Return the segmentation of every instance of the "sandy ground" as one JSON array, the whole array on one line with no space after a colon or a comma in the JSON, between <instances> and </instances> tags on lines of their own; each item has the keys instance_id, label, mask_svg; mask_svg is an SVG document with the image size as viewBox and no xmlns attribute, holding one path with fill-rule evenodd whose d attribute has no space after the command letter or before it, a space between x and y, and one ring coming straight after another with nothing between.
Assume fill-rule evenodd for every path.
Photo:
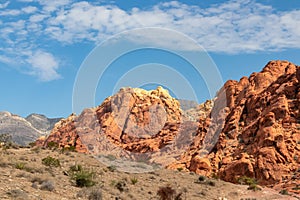
<instances>
[{"instance_id":1,"label":"sandy ground","mask_svg":"<svg viewBox=\"0 0 300 200\"><path fill-rule=\"evenodd\" d=\"M48 150L36 148L22 148L14 149L0 150L0 199L45 200L92 199L101 199L100 194L104 200L140 200L161 199L157 193L159 189L168 186L173 189L176 194L180 196L182 200L192 200L196 199L209 200L251 200L300 199L300 197L292 197L292 195L280 195L278 191L262 187L262 191L254 191L248 190L246 185L237 185L214 179L207 179L204 181L198 181L199 175L192 173L162 169L152 172L132 174L123 172L119 172L117 168L103 165L96 159L90 155L82 154L74 152L62 152L58 150ZM94 180L96 183L94 186L87 188L76 187L75 182L71 180L69 171L70 167L76 165L80 165L86 170L94 172ZM60 160L60 167L49 167L42 164L42 159L49 156Z\"/></svg>"}]
</instances>

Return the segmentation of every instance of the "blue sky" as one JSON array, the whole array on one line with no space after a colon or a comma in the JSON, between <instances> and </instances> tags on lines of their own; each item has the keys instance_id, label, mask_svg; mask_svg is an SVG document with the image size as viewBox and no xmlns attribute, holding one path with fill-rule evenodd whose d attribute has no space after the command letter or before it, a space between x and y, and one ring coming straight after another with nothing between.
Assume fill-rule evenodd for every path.
<instances>
[{"instance_id":1,"label":"blue sky","mask_svg":"<svg viewBox=\"0 0 300 200\"><path fill-rule=\"evenodd\" d=\"M72 101L73 89L78 71L83 62L92 50L104 41L118 33L138 28L156 27L179 31L194 40L206 50L218 68L224 81L248 76L255 71L260 71L267 61L281 59L300 64L300 0L264 0L260 1L250 0L218 1L219 0L203 1L196 0L172 1L136 0L99 1L45 0L16 0L12 1L0 0L0 79L1 87L0 110L6 110L22 116L26 116L31 113L41 113L51 117L68 116L72 111ZM155 62L170 66L176 69L181 69L181 74L187 78L192 74L191 67L182 60L178 60L170 54L165 54L154 51L145 50L120 57L109 69L111 77L107 76L98 85L95 98L95 105L100 104L105 97L113 92L111 88L123 74L138 65ZM198 101L200 102L210 97L203 81L191 77L194 85L198 84L202 92ZM152 41L154 46L164 44L156 35ZM183 44L181 51L190 51ZM148 74L140 74L142 78L147 78ZM148 83L145 88L152 88ZM171 86L163 85L171 90ZM100 89L109 88L105 92Z\"/></svg>"}]
</instances>

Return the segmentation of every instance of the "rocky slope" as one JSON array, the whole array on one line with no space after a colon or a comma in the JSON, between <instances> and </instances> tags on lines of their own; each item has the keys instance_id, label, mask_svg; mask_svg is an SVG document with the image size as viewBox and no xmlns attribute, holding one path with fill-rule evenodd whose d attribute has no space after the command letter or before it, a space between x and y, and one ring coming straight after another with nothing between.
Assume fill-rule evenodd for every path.
<instances>
[{"instance_id":1,"label":"rocky slope","mask_svg":"<svg viewBox=\"0 0 300 200\"><path fill-rule=\"evenodd\" d=\"M227 81L218 95L226 94L227 106L227 113L224 127L222 130L217 144L211 153L205 158L200 158L199 151L195 150L201 148L201 144L192 144L193 155L190 162L185 163L187 168L200 173L217 174L221 179L236 183L239 177L244 176L253 177L262 185L273 186L280 189L285 188L295 193L299 194L300 190L300 117L299 109L300 105L300 68L286 61L273 61L268 63L260 73L253 73L249 78L244 77L239 81ZM207 129L209 123L203 123L196 138L200 137Z\"/></svg>"},{"instance_id":2,"label":"rocky slope","mask_svg":"<svg viewBox=\"0 0 300 200\"><path fill-rule=\"evenodd\" d=\"M60 120L60 118L54 119L49 119L47 118L43 115L36 114L32 114L25 118L25 119L17 115L12 114L8 112L0 112L0 134L9 134L11 137L12 141L20 145L26 145L31 142L33 142L38 138L44 135L45 135L49 134L51 130L54 126L54 124Z\"/></svg>"},{"instance_id":3,"label":"rocky slope","mask_svg":"<svg viewBox=\"0 0 300 200\"><path fill-rule=\"evenodd\" d=\"M300 68L286 61L272 61L267 64L261 72L252 74L249 78L244 77L239 81L227 81L214 101L209 101L195 109L186 111L180 110L180 103L161 88L151 91L127 88L108 98L98 107L84 110L79 116L72 115L68 118L59 122L45 141L39 140L40 144L46 146L50 141L58 143L60 147L75 146L77 150L82 152L110 154L119 157L126 157L136 160L145 159L173 169L180 168L209 176L218 176L224 180L236 183L241 176L256 178L259 184L277 188L285 188L295 193L299 193L300 183L300 115L299 111L300 103Z\"/></svg>"}]
</instances>

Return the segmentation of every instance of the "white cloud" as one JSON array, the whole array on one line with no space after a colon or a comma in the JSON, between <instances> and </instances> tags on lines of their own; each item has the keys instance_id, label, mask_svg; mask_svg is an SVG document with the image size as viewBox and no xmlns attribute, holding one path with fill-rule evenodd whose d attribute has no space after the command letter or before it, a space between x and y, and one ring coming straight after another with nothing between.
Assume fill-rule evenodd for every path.
<instances>
[{"instance_id":1,"label":"white cloud","mask_svg":"<svg viewBox=\"0 0 300 200\"><path fill-rule=\"evenodd\" d=\"M0 4L0 9L2 9L6 8L9 4L10 2L8 0L7 2Z\"/></svg>"},{"instance_id":2,"label":"white cloud","mask_svg":"<svg viewBox=\"0 0 300 200\"><path fill-rule=\"evenodd\" d=\"M151 27L160 27L173 29L184 33L194 39L208 50L214 52L223 52L232 53L258 51L269 51L278 50L283 48L296 47L300 48L299 25L300 21L296 16L300 16L300 10L295 10L291 12L276 12L270 7L250 0L244 1L231 1L203 9L196 6L191 6L175 1L165 3L161 3L147 10L134 8L130 11L125 11L116 6L93 5L87 2L80 2L72 4L69 8L57 13L47 21L46 33L56 40L68 43L75 43L85 40L98 42L110 35L134 28ZM152 40L159 42L159 40Z\"/></svg>"},{"instance_id":3,"label":"white cloud","mask_svg":"<svg viewBox=\"0 0 300 200\"><path fill-rule=\"evenodd\" d=\"M35 52L27 59L27 62L32 65L31 70L29 73L32 75L36 76L42 81L49 81L61 78L57 71L59 64L58 62L52 54L39 50Z\"/></svg>"},{"instance_id":4,"label":"white cloud","mask_svg":"<svg viewBox=\"0 0 300 200\"><path fill-rule=\"evenodd\" d=\"M35 23L43 21L43 20L49 16L42 14L34 14L36 15L31 15L29 19L30 22Z\"/></svg>"},{"instance_id":5,"label":"white cloud","mask_svg":"<svg viewBox=\"0 0 300 200\"><path fill-rule=\"evenodd\" d=\"M58 73L59 63L51 53L40 49L47 49L53 41L65 45L89 42L95 44L113 35L130 29L148 27L160 27L182 32L196 41L207 50L211 52L239 53L263 51L276 51L289 48L300 48L300 8L289 11L279 11L269 6L264 5L254 0L231 0L204 8L185 4L178 1L172 1L158 4L152 7L144 8L133 8L129 10L124 10L117 6L98 3L94 4L87 1L57 0L17 0L21 2L26 2L26 6L19 10L7 8L9 2L0 4L0 16L4 16L0 22L0 61L4 62L9 58L15 57L24 65L31 65L31 74L37 76L42 80L47 81L56 79L60 77ZM133 41L141 43L147 41L159 46L170 45L164 41L162 35L151 35L144 33L129 38ZM184 50L192 50L190 46L185 45L184 41L174 38L173 48ZM41 58L48 61L45 65Z\"/></svg>"},{"instance_id":6,"label":"white cloud","mask_svg":"<svg viewBox=\"0 0 300 200\"><path fill-rule=\"evenodd\" d=\"M33 2L35 0L17 0L20 2L29 3L29 2Z\"/></svg>"},{"instance_id":7,"label":"white cloud","mask_svg":"<svg viewBox=\"0 0 300 200\"><path fill-rule=\"evenodd\" d=\"M71 3L71 0L36 0L43 6L43 10L48 11L46 12L51 12L55 11L59 8L63 6L67 5Z\"/></svg>"},{"instance_id":8,"label":"white cloud","mask_svg":"<svg viewBox=\"0 0 300 200\"><path fill-rule=\"evenodd\" d=\"M20 10L13 9L9 9L11 10L6 10L0 11L0 16L16 16L22 13L21 12Z\"/></svg>"},{"instance_id":9,"label":"white cloud","mask_svg":"<svg viewBox=\"0 0 300 200\"><path fill-rule=\"evenodd\" d=\"M22 8L22 11L28 14L33 13L38 10L37 7L32 6L29 6Z\"/></svg>"}]
</instances>

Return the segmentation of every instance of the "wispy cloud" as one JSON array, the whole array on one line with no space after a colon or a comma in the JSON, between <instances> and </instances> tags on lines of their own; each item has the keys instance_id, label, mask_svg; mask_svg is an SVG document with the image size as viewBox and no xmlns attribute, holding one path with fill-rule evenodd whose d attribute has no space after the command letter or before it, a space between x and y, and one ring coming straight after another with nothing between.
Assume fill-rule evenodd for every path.
<instances>
[{"instance_id":1,"label":"wispy cloud","mask_svg":"<svg viewBox=\"0 0 300 200\"><path fill-rule=\"evenodd\" d=\"M26 2L26 6L20 10L10 9L9 2L0 4L0 15L4 16L0 25L0 38L2 62L13 56L18 57L24 65L31 65L31 74L36 76L45 81L53 80L61 77L58 72L59 60L50 52L46 51L51 41L57 42L63 45L75 44L83 42L88 42L95 44L117 33L135 28L152 27L160 27L172 29L183 33L189 36L210 52L239 53L265 51L277 51L290 48L300 48L300 8L289 11L280 11L254 0L233 0L203 8L193 5L189 5L176 1L161 3L145 9L136 7L126 11L115 5L97 4L86 1L56 0L51 1L45 0L17 0L21 2ZM164 45L160 36L154 36L142 34L135 38L135 42L150 41L154 44ZM173 46L182 50L192 50L179 41ZM49 66L45 66L39 58L48 59Z\"/></svg>"},{"instance_id":2,"label":"wispy cloud","mask_svg":"<svg viewBox=\"0 0 300 200\"><path fill-rule=\"evenodd\" d=\"M37 51L27 59L27 61L32 67L30 71L28 72L31 74L38 77L41 81L49 81L61 78L61 77L57 72L56 70L58 69L59 65L53 55L47 52L39 51Z\"/></svg>"},{"instance_id":3,"label":"wispy cloud","mask_svg":"<svg viewBox=\"0 0 300 200\"><path fill-rule=\"evenodd\" d=\"M190 6L176 1L165 3L161 3L149 9L145 10L134 8L129 11L123 10L116 6L106 6L96 5L86 2L81 2L75 3L68 9L57 13L56 17L51 17L47 22L46 32L54 39L62 42L71 43L79 42L83 40L94 41L100 41L108 36L128 29L146 27L161 27L173 29L184 33L196 40L201 45L209 51L231 53L261 51L274 51L286 48L300 48L300 43L299 20L300 10L296 10L289 12L279 12L268 6L248 0L249 1L231 1L219 5L215 5L205 9L195 6Z\"/></svg>"},{"instance_id":4,"label":"wispy cloud","mask_svg":"<svg viewBox=\"0 0 300 200\"><path fill-rule=\"evenodd\" d=\"M4 9L5 8L9 5L9 1L8 1L4 3L0 3L0 9Z\"/></svg>"}]
</instances>

